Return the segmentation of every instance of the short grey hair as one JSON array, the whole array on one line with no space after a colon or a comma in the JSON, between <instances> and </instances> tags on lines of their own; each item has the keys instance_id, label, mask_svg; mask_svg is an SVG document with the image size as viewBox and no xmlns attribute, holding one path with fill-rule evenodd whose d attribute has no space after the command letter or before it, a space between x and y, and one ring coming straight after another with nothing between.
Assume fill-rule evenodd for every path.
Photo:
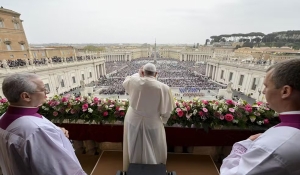
<instances>
[{"instance_id":1,"label":"short grey hair","mask_svg":"<svg viewBox=\"0 0 300 175\"><path fill-rule=\"evenodd\" d=\"M267 72L273 70L271 77L272 81L274 82L275 86L277 89L287 85L291 86L292 88L298 91L300 91L300 59L292 59L284 61L283 61L271 66L271 67L268 68Z\"/></svg>"},{"instance_id":2,"label":"short grey hair","mask_svg":"<svg viewBox=\"0 0 300 175\"><path fill-rule=\"evenodd\" d=\"M31 73L17 73L9 75L3 80L2 86L2 90L4 95L7 99L10 102L15 103L19 101L21 93L25 92L32 93L35 91L36 91L37 85L31 80L36 79L37 79L40 77L35 74Z\"/></svg>"},{"instance_id":3,"label":"short grey hair","mask_svg":"<svg viewBox=\"0 0 300 175\"><path fill-rule=\"evenodd\" d=\"M146 76L155 76L155 73L157 72L147 71L149 70L144 70L145 77Z\"/></svg>"}]
</instances>

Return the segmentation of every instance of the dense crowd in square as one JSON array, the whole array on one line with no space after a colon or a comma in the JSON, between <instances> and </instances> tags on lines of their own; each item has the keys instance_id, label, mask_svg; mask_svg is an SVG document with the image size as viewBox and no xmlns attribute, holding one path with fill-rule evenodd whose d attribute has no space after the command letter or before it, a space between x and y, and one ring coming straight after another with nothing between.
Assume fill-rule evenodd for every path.
<instances>
[{"instance_id":1,"label":"dense crowd in square","mask_svg":"<svg viewBox=\"0 0 300 175\"><path fill-rule=\"evenodd\" d=\"M197 89L197 92L191 91L186 91L181 93L186 94L190 93L195 94L199 94L201 90L216 90L221 88L221 86L215 83L210 81L204 76L206 68L205 64L198 64L194 61L179 61L175 59L165 58L159 58L157 61L156 66L158 74L158 80L166 84L171 87L175 87L183 89ZM141 58L130 61L114 62L106 62L106 69L108 76L102 77L98 80L97 86L106 86L98 93L103 94L125 94L125 91L122 85L122 83L127 76L130 76L138 72L139 68L149 62L154 62L153 58Z\"/></svg>"}]
</instances>

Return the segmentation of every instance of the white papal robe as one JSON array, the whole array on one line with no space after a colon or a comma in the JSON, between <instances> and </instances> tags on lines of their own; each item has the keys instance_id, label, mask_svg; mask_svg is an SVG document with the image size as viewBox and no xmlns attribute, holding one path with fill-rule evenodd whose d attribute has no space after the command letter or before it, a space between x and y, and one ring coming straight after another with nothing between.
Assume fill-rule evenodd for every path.
<instances>
[{"instance_id":1,"label":"white papal robe","mask_svg":"<svg viewBox=\"0 0 300 175\"><path fill-rule=\"evenodd\" d=\"M12 122L5 130L0 127L0 163L3 174L8 175L86 175L81 166L74 152L74 150L71 144L59 127L56 126L44 117L40 118L32 116L22 116Z\"/></svg>"},{"instance_id":2,"label":"white papal robe","mask_svg":"<svg viewBox=\"0 0 300 175\"><path fill-rule=\"evenodd\" d=\"M123 170L125 171L128 169L129 163L155 164L159 164L161 163L166 164L167 156L167 147L165 131L163 123L166 123L170 116L171 111L174 109L175 105L169 86L158 81L153 77L141 77L137 74L127 77L123 83L125 90L129 95L129 104L130 106L126 114L124 124L123 153Z\"/></svg>"}]
</instances>

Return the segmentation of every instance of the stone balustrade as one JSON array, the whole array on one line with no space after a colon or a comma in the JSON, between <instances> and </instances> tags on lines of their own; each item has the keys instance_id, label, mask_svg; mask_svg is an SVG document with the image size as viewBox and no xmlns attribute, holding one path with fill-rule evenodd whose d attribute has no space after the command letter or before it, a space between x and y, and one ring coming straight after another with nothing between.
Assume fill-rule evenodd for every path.
<instances>
[{"instance_id":1,"label":"stone balustrade","mask_svg":"<svg viewBox=\"0 0 300 175\"><path fill-rule=\"evenodd\" d=\"M30 72L48 69L49 70L54 69L67 67L71 67L81 65L84 63L87 64L93 63L97 64L100 63L104 63L105 61L103 58L99 57L94 57L93 59L75 60L71 61L53 62L49 61L51 62L44 64L29 64L22 66L15 67L3 66L3 68L0 68L0 74L14 73L19 72L23 72L27 71ZM2 64L5 64L5 60L2 60Z\"/></svg>"}]
</instances>

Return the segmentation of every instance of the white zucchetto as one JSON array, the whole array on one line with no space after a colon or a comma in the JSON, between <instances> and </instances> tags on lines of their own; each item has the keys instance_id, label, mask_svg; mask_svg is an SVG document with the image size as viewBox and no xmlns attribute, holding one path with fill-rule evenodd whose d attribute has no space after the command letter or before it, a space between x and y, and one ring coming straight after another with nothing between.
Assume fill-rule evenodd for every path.
<instances>
[{"instance_id":1,"label":"white zucchetto","mask_svg":"<svg viewBox=\"0 0 300 175\"><path fill-rule=\"evenodd\" d=\"M152 72L156 72L156 66L155 65L151 63L148 63L143 66L143 70L144 70Z\"/></svg>"}]
</instances>

